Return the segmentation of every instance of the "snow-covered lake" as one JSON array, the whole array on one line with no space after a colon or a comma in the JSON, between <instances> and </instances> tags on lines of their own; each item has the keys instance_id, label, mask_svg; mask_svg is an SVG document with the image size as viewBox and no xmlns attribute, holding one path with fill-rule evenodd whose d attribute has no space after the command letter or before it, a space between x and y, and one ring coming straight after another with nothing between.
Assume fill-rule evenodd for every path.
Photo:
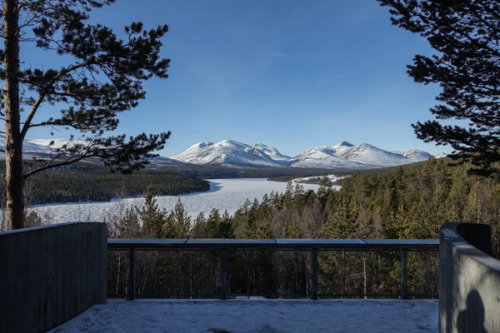
<instances>
[{"instance_id":1,"label":"snow-covered lake","mask_svg":"<svg viewBox=\"0 0 500 333\"><path fill-rule=\"evenodd\" d=\"M286 189L287 183L283 182L275 182L260 178L247 178L243 179L216 179L210 180L211 191L178 196L160 196L156 197L159 208L169 211L174 208L179 197L189 215L194 219L200 212L204 212L206 218L214 207L219 210L221 214L226 210L232 215L239 208L244 204L248 198L252 203L256 197L260 202L264 194L274 192L283 193ZM94 221L99 222L103 221L105 217L120 212L133 205L140 205L144 202L142 198L129 198L110 202L76 203L56 204L36 206L30 209L34 210L45 220L49 220L53 223L80 221ZM310 189L316 191L319 185L301 184L306 191Z\"/></svg>"}]
</instances>

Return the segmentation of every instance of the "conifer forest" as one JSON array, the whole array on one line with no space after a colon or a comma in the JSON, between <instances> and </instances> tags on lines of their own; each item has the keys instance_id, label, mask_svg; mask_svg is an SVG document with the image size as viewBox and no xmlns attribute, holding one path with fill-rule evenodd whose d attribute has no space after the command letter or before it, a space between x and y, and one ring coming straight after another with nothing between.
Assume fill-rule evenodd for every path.
<instances>
[{"instance_id":1,"label":"conifer forest","mask_svg":"<svg viewBox=\"0 0 500 333\"><path fill-rule=\"evenodd\" d=\"M266 239L276 238L399 239L439 239L439 229L444 222L455 221L487 224L491 226L494 256L499 257L500 235L497 222L500 214L500 185L496 176L485 177L468 174L468 165L451 166L444 160L431 159L423 163L394 168L360 172L344 179L340 190L332 189L327 177L323 177L318 191L304 191L300 184L289 183L284 193L270 193L259 199L249 200L232 216L214 209L208 215L200 214L193 222L187 215L181 201L171 211L161 210L157 207L152 187L147 187L143 206L128 210L107 221L110 238L213 238ZM220 253L216 251L140 251L136 258L138 271L137 290L139 296L184 297L214 296L218 294ZM322 251L318 254L319 276L319 294L323 297L380 297L398 295L401 268L399 251L333 251ZM228 295L257 295L269 297L306 297L310 291L310 259L309 251L237 251L228 253L229 270ZM439 256L437 252L411 251L409 255L409 294L421 297L437 297L438 266ZM128 254L124 251L110 251L108 288L109 297L120 297L124 295L127 283Z\"/></svg>"}]
</instances>

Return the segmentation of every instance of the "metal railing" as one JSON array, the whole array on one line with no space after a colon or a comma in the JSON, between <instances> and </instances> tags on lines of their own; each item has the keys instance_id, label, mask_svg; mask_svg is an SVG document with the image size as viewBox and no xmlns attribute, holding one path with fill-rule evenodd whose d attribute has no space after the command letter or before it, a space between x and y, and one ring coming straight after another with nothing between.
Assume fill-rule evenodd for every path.
<instances>
[{"instance_id":1,"label":"metal railing","mask_svg":"<svg viewBox=\"0 0 500 333\"><path fill-rule=\"evenodd\" d=\"M408 298L408 251L439 251L439 239L108 239L108 247L109 251L127 250L129 257L129 269L126 298L132 300L136 298L136 262L135 255L137 250L163 250L186 251L190 250L207 251L220 251L220 292L219 297L223 299L227 298L228 252L244 250L271 251L287 250L310 251L311 290L309 298L318 299L318 251L400 251L401 257L401 282L399 298Z\"/></svg>"}]
</instances>

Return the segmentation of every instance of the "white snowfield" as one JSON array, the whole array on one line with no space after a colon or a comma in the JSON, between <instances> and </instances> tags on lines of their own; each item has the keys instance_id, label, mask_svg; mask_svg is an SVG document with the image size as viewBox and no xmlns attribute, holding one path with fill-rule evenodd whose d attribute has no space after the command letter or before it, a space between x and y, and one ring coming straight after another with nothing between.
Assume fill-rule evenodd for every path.
<instances>
[{"instance_id":1,"label":"white snowfield","mask_svg":"<svg viewBox=\"0 0 500 333\"><path fill-rule=\"evenodd\" d=\"M157 332L188 333L192 332L235 333L309 333L330 332L411 333L438 332L438 300L401 300L395 299L373 300L313 300L255 299L246 299L212 300L149 300L143 299L131 301L110 299L106 305L95 305L82 314L49 332L53 333L70 332Z\"/></svg>"}]
</instances>

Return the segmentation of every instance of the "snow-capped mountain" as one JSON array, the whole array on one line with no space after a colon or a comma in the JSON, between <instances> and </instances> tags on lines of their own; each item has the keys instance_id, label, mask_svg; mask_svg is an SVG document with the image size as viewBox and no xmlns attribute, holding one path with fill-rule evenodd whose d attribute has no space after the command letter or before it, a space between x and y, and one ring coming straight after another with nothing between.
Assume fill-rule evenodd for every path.
<instances>
[{"instance_id":1,"label":"snow-capped mountain","mask_svg":"<svg viewBox=\"0 0 500 333\"><path fill-rule=\"evenodd\" d=\"M293 161L290 166L294 167L309 168L328 168L351 169L360 169L367 168L366 164L357 162L342 158L336 155L337 149L333 147L323 146L310 149L299 155ZM341 152L345 150L342 148Z\"/></svg>"},{"instance_id":2,"label":"snow-capped mountain","mask_svg":"<svg viewBox=\"0 0 500 333\"><path fill-rule=\"evenodd\" d=\"M310 149L295 157L284 156L275 148L261 144L249 145L230 140L225 140L217 143L209 142L201 142L190 147L178 155L171 157L173 159L187 163L202 165L208 164L235 167L281 167L286 166L290 167L311 168L352 169L362 169L400 165L426 160L431 154L417 150L413 150L398 152L389 152L368 144L353 145L345 141L333 146L323 146Z\"/></svg>"},{"instance_id":3,"label":"snow-capped mountain","mask_svg":"<svg viewBox=\"0 0 500 333\"><path fill-rule=\"evenodd\" d=\"M411 149L413 150L405 151L392 151L393 154L397 154L401 155L410 160L412 160L419 161L428 159L432 155L427 152L415 149ZM446 156L446 154L442 153L433 157L437 158L441 158Z\"/></svg>"},{"instance_id":4,"label":"snow-capped mountain","mask_svg":"<svg viewBox=\"0 0 500 333\"><path fill-rule=\"evenodd\" d=\"M228 140L224 140L218 143L208 142L201 142L190 147L180 154L171 158L183 162L202 165L207 164L212 164L235 167L270 167L289 166L291 158L283 155L276 149L262 144L258 144L251 146L236 141Z\"/></svg>"},{"instance_id":5,"label":"snow-capped mountain","mask_svg":"<svg viewBox=\"0 0 500 333\"><path fill-rule=\"evenodd\" d=\"M38 157L50 154L51 151L48 145L41 145L36 143L31 142L28 140L24 142L23 147L23 155L24 159L31 159L34 157ZM0 146L1 148L5 147L5 138L4 136L0 136ZM5 156L3 152L4 151L0 152L0 159L5 159Z\"/></svg>"},{"instance_id":6,"label":"snow-capped mountain","mask_svg":"<svg viewBox=\"0 0 500 333\"><path fill-rule=\"evenodd\" d=\"M350 147L346 149L339 150L335 155L344 159L358 162L368 164L379 166L390 166L411 163L412 161L408 159L404 156L400 154L396 154L389 152L368 144L363 143L359 145Z\"/></svg>"},{"instance_id":7,"label":"snow-capped mountain","mask_svg":"<svg viewBox=\"0 0 500 333\"><path fill-rule=\"evenodd\" d=\"M55 148L59 148L64 145L70 142L77 144L83 144L86 142L81 140L76 139L72 141L68 139L33 139L25 140L23 144L23 159L28 160L35 158L50 158L50 156L53 152ZM0 140L0 147L5 147L5 137L1 135ZM5 159L5 155L2 151L0 154L0 159Z\"/></svg>"}]
</instances>

